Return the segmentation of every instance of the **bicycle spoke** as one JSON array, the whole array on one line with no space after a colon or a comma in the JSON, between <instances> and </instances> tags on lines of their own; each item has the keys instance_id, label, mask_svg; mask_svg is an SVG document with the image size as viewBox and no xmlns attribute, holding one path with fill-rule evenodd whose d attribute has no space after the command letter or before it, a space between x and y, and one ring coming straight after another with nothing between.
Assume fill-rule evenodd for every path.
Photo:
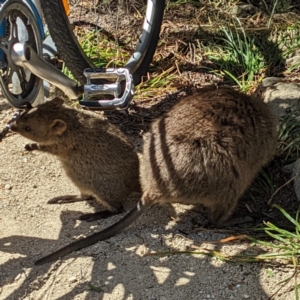
<instances>
[{"instance_id":1,"label":"bicycle spoke","mask_svg":"<svg viewBox=\"0 0 300 300\"><path fill-rule=\"evenodd\" d=\"M15 72L19 80L20 84L20 86L23 82L27 81L26 79L26 75L24 69L22 68L17 68Z\"/></svg>"},{"instance_id":2,"label":"bicycle spoke","mask_svg":"<svg viewBox=\"0 0 300 300\"><path fill-rule=\"evenodd\" d=\"M6 55L8 55L8 39L5 37L0 37L1 49L5 54Z\"/></svg>"},{"instance_id":3,"label":"bicycle spoke","mask_svg":"<svg viewBox=\"0 0 300 300\"><path fill-rule=\"evenodd\" d=\"M18 36L18 27L16 21L17 20L10 15L8 20L10 25L11 31L10 29L10 33L9 40L17 39L15 40L19 41Z\"/></svg>"}]
</instances>

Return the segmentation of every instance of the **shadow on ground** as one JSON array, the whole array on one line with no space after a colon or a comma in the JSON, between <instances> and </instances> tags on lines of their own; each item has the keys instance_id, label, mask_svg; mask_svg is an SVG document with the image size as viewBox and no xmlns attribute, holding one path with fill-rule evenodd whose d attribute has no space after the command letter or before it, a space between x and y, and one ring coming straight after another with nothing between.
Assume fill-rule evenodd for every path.
<instances>
[{"instance_id":1,"label":"shadow on ground","mask_svg":"<svg viewBox=\"0 0 300 300\"><path fill-rule=\"evenodd\" d=\"M15 254L21 254L17 258L11 259L1 266L1 286L14 281L17 276L26 276L23 284L5 299L24 299L31 294L31 290L41 290L44 299L116 299L120 300L131 299L141 300L148 299L165 299L170 300L189 299L242 299L248 296L257 299L268 299L267 294L261 286L259 276L261 272L260 265L256 264L226 264L219 260L201 255L195 256L189 255L143 256L145 253L162 251L183 250L190 244L203 242L203 236L195 233L185 237L178 233L180 229L186 228L186 224L191 222L190 212L188 216L181 215L185 223L175 223L175 227L166 226L170 220L170 208L157 205L147 212L144 217L119 236L72 254L60 261L37 267L33 265L33 261L45 253L41 253L39 248L48 248L50 252L62 246L62 240L66 244L66 236L74 235L74 231L81 232L87 232L86 223L74 229L75 222L70 221L70 214L74 215L72 211L61 215L62 229L58 240L41 239L33 237L16 236L0 239L0 251ZM73 275L70 282L61 281L60 275L63 271ZM262 250L255 247L249 247L248 251L262 253ZM232 250L237 254L246 249L239 246ZM214 236L220 238L223 234ZM213 249L218 250L217 244Z\"/></svg>"}]
</instances>

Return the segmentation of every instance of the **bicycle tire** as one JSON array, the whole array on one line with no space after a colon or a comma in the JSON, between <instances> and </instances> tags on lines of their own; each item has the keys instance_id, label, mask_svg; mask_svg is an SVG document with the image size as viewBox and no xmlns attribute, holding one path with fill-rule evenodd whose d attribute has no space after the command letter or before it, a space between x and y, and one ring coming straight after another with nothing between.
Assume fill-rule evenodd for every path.
<instances>
[{"instance_id":1,"label":"bicycle tire","mask_svg":"<svg viewBox=\"0 0 300 300\"><path fill-rule=\"evenodd\" d=\"M2 71L0 75L0 85L3 94L10 104L16 108L24 108L28 102L33 105L37 105L43 101L40 97L40 91L43 87L43 81L25 68L15 65L11 57L10 49L13 45L18 42L28 43L38 55L42 55L42 36L37 22L33 13L27 5L21 1L13 0L5 2L0 11L0 23L2 23L4 27L4 34L1 40L1 57ZM19 73L17 82L13 80L13 75L15 75ZM23 33L18 32L18 26L23 27ZM16 31L20 34L12 34ZM28 20L34 20L29 23ZM17 20L19 20L19 24L17 24Z\"/></svg>"},{"instance_id":2,"label":"bicycle tire","mask_svg":"<svg viewBox=\"0 0 300 300\"><path fill-rule=\"evenodd\" d=\"M62 0L41 0L41 5L50 34L57 48L58 52L73 75L83 86L86 82L86 79L83 74L83 70L86 68L94 68L95 66L83 51L73 32L72 28L63 6ZM157 46L165 5L165 0L147 0L147 12L144 20L142 33L137 41L137 45L130 59L125 65L129 70L133 77L134 84L137 85L141 80L141 78L147 71L151 62Z\"/></svg>"}]
</instances>

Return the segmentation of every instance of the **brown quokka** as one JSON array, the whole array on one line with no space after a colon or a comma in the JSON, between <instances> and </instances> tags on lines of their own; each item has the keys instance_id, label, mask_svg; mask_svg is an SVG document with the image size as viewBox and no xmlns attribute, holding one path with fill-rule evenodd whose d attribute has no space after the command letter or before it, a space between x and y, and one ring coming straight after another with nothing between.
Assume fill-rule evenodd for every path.
<instances>
[{"instance_id":1,"label":"brown quokka","mask_svg":"<svg viewBox=\"0 0 300 300\"><path fill-rule=\"evenodd\" d=\"M259 171L274 155L276 148L277 141L275 121L267 105L260 100L253 98L229 88L206 88L190 96L185 97L171 109L168 113L154 121L149 132L144 138L143 155L140 164L140 177L143 193L141 201L123 218L115 224L100 232L74 242L63 248L37 261L36 264L42 264L51 261L81 248L88 246L117 234L139 217L152 203L163 202L190 204L201 204L210 209L212 222L218 225L224 224L230 217L236 208L239 199Z\"/></svg>"},{"instance_id":2,"label":"brown quokka","mask_svg":"<svg viewBox=\"0 0 300 300\"><path fill-rule=\"evenodd\" d=\"M109 210L94 214L81 215L81 219L88 219L92 220L101 217L106 217L112 214L122 212L124 200L133 190L140 191L139 176L139 161L136 151L125 135L116 127L104 119L91 112L76 109L63 105L63 100L58 97L37 107L24 112L20 116L11 126L11 130L17 132L23 136L37 143L25 145L28 151L37 150L52 154L58 157L68 176L80 190L82 199L94 198ZM73 195L50 199L50 203L61 202L72 202L81 199Z\"/></svg>"}]
</instances>

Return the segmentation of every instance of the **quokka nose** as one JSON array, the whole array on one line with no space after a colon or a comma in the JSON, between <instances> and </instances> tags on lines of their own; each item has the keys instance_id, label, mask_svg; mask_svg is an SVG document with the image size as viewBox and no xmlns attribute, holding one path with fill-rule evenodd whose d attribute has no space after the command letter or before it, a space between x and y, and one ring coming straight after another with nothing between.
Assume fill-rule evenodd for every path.
<instances>
[{"instance_id":1,"label":"quokka nose","mask_svg":"<svg viewBox=\"0 0 300 300\"><path fill-rule=\"evenodd\" d=\"M12 123L7 125L10 130L15 132L19 129L18 128L16 124L16 122L14 122Z\"/></svg>"}]
</instances>

